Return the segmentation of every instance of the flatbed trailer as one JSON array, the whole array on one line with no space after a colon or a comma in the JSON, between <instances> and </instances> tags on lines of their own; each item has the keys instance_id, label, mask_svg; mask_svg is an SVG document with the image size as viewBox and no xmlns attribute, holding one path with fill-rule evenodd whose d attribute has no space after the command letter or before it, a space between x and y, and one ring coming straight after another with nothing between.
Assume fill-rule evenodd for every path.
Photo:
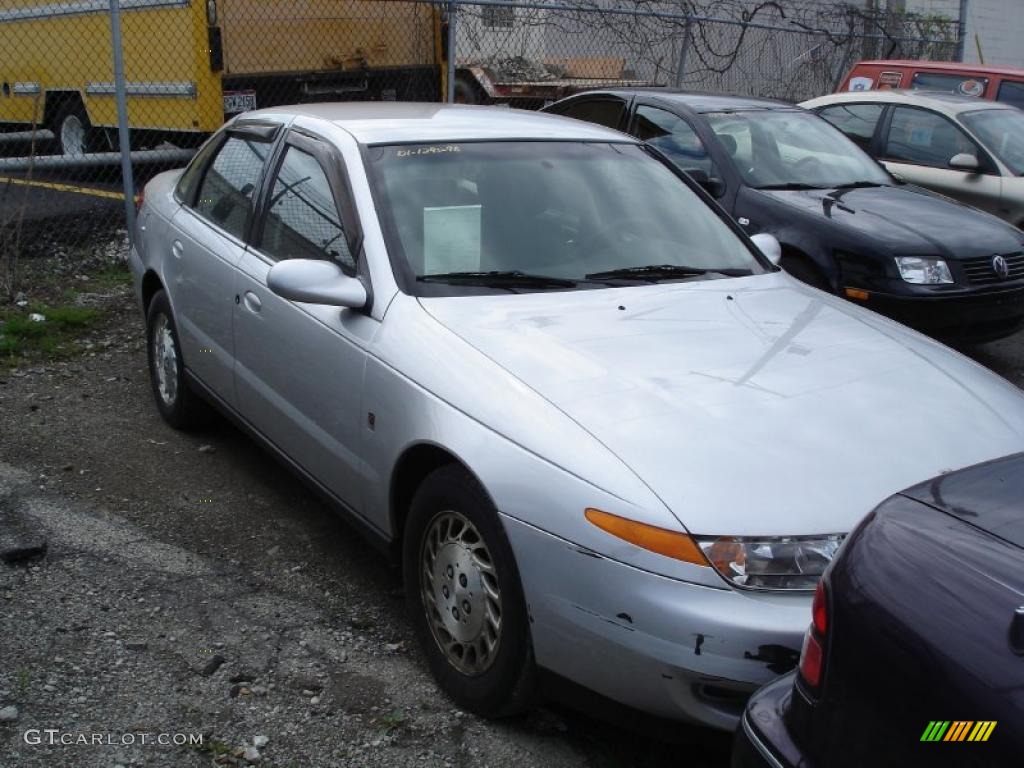
<instances>
[{"instance_id":1,"label":"flatbed trailer","mask_svg":"<svg viewBox=\"0 0 1024 768\"><path fill-rule=\"evenodd\" d=\"M650 82L636 79L572 77L537 80L502 79L492 74L487 67L470 66L457 69L456 100L465 103L498 104L537 109L547 104L585 90L603 88L622 88L651 86Z\"/></svg>"}]
</instances>

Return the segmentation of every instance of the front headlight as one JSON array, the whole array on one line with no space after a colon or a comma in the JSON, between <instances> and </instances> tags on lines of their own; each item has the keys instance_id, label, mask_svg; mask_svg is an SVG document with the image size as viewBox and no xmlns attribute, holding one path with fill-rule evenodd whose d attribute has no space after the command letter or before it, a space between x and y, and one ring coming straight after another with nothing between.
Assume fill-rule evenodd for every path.
<instances>
[{"instance_id":1,"label":"front headlight","mask_svg":"<svg viewBox=\"0 0 1024 768\"><path fill-rule=\"evenodd\" d=\"M695 537L706 558L727 581L740 588L770 590L813 590L844 539L844 533L807 537Z\"/></svg>"},{"instance_id":2,"label":"front headlight","mask_svg":"<svg viewBox=\"0 0 1024 768\"><path fill-rule=\"evenodd\" d=\"M895 261L902 279L908 283L924 285L945 284L952 284L954 281L946 261L941 258L936 258L912 256L896 256Z\"/></svg>"}]
</instances>

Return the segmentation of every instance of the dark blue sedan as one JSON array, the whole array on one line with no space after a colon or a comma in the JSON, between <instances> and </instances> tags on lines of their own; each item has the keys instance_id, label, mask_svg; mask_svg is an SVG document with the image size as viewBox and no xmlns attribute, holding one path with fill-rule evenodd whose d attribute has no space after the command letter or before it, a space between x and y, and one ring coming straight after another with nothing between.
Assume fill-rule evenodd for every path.
<instances>
[{"instance_id":1,"label":"dark blue sedan","mask_svg":"<svg viewBox=\"0 0 1024 768\"><path fill-rule=\"evenodd\" d=\"M794 276L815 287L836 294L940 338L979 341L1005 337L1024 327L1024 238L1020 230L988 214L897 180L844 134L820 117L787 103L747 97L656 89L591 90L544 107L546 111L619 129L642 139L702 186L749 234L771 234L781 243L781 266Z\"/></svg>"},{"instance_id":2,"label":"dark blue sedan","mask_svg":"<svg viewBox=\"0 0 1024 768\"><path fill-rule=\"evenodd\" d=\"M818 587L798 670L765 687L752 697L737 733L733 768L761 766L975 766L989 768L1024 765L1024 453L935 477L886 500L852 534Z\"/></svg>"}]
</instances>

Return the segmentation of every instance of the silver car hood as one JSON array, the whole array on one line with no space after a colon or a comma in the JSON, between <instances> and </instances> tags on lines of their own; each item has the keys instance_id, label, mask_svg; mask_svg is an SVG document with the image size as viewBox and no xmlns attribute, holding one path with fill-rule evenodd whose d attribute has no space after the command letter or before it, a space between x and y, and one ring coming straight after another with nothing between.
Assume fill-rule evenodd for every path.
<instances>
[{"instance_id":1,"label":"silver car hood","mask_svg":"<svg viewBox=\"0 0 1024 768\"><path fill-rule=\"evenodd\" d=\"M888 495L938 474L1024 449L1024 396L1004 380L953 351L877 315L798 284L782 273L744 278L585 291L420 299L422 305L434 318L574 420L637 474L693 534L791 535L847 531Z\"/></svg>"}]
</instances>

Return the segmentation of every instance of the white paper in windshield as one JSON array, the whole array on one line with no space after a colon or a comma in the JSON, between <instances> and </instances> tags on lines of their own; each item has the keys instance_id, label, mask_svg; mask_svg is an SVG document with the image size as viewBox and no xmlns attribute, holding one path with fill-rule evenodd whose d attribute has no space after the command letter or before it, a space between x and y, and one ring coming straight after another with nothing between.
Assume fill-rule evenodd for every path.
<instances>
[{"instance_id":1,"label":"white paper in windshield","mask_svg":"<svg viewBox=\"0 0 1024 768\"><path fill-rule=\"evenodd\" d=\"M465 205L463 206L431 207L423 208L423 244L424 264L423 275L467 271L479 271L481 267L481 205Z\"/></svg>"}]
</instances>

